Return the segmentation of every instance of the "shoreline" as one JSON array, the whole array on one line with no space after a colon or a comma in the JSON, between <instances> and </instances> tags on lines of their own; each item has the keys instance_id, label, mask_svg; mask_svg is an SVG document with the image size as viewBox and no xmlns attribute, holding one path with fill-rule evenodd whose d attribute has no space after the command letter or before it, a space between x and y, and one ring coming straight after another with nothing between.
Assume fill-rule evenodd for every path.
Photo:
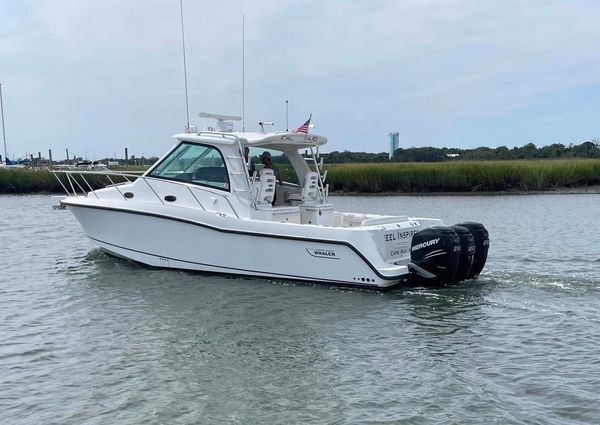
<instances>
[{"instance_id":1,"label":"shoreline","mask_svg":"<svg viewBox=\"0 0 600 425\"><path fill-rule=\"evenodd\" d=\"M356 192L330 191L328 196L363 196L367 197L374 196L516 196L539 195L583 195L596 194L600 195L600 185L596 186L588 186L569 188L560 188L545 190L525 190L503 191L491 191L447 192Z\"/></svg>"},{"instance_id":2,"label":"shoreline","mask_svg":"<svg viewBox=\"0 0 600 425\"><path fill-rule=\"evenodd\" d=\"M329 193L333 196L496 196L554 194L600 194L600 160L581 160L480 162L425 163L361 164L335 164L328 167L328 177ZM0 194L64 194L64 189L56 177L49 170L37 170L33 171L10 169L0 169ZM88 179L89 184L96 189L115 183L107 180L99 174ZM282 177L288 181L294 181L295 175L290 174L290 167L287 167L288 175Z\"/></svg>"},{"instance_id":3,"label":"shoreline","mask_svg":"<svg viewBox=\"0 0 600 425\"><path fill-rule=\"evenodd\" d=\"M399 192L358 192L330 191L328 196L351 197L371 197L380 196L384 197L401 196L516 196L539 195L600 195L600 184L593 186L587 186L568 188L559 188L548 190L532 190L496 191L481 191L459 192ZM29 192L14 193L6 192L0 192L0 196L49 196L56 197L69 196L63 192L41 191L33 191Z\"/></svg>"}]
</instances>

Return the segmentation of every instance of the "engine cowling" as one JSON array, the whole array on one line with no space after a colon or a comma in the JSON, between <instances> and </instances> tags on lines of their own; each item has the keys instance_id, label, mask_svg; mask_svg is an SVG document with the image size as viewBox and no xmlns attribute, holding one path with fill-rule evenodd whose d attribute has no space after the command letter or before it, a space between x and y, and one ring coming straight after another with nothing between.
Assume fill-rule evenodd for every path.
<instances>
[{"instance_id":1,"label":"engine cowling","mask_svg":"<svg viewBox=\"0 0 600 425\"><path fill-rule=\"evenodd\" d=\"M474 238L472 234L468 228L457 225L452 226L452 228L457 234L459 238L461 246L461 250L459 264L453 280L456 283L464 281L469 275L471 271L474 259L475 251L476 248Z\"/></svg>"},{"instance_id":2,"label":"engine cowling","mask_svg":"<svg viewBox=\"0 0 600 425\"><path fill-rule=\"evenodd\" d=\"M440 284L452 282L459 266L461 250L461 243L459 237L455 231L449 227L435 226L420 231L413 236L411 244L411 263L415 265L414 269L417 270L417 275L425 279L416 279L430 283Z\"/></svg>"},{"instance_id":3,"label":"engine cowling","mask_svg":"<svg viewBox=\"0 0 600 425\"><path fill-rule=\"evenodd\" d=\"M467 228L473 236L475 244L475 252L472 266L467 278L468 279L476 278L480 274L484 267L486 262L489 248L489 233L481 223L471 222L464 222L457 225L458 226Z\"/></svg>"}]
</instances>

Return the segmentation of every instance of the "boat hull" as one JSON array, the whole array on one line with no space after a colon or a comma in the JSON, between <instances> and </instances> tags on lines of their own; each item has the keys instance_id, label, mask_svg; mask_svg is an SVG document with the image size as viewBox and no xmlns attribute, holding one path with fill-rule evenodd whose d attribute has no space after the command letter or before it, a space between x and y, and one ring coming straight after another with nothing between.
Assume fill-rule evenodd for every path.
<instances>
[{"instance_id":1,"label":"boat hull","mask_svg":"<svg viewBox=\"0 0 600 425\"><path fill-rule=\"evenodd\" d=\"M407 281L410 273L407 266L395 266L382 271L375 266L350 242L317 239L300 235L283 235L271 234L267 231L259 232L233 230L190 219L153 213L66 203L84 229L88 237L109 253L155 267L169 268L315 282L376 288L388 288Z\"/></svg>"}]
</instances>

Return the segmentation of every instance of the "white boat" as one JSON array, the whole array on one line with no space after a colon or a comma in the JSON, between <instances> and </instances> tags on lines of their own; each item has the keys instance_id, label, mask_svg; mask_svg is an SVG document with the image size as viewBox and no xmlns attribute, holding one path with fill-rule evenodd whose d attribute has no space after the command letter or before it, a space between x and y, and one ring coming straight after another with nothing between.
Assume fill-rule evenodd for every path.
<instances>
[{"instance_id":1,"label":"white boat","mask_svg":"<svg viewBox=\"0 0 600 425\"><path fill-rule=\"evenodd\" d=\"M98 160L91 161L89 160L84 160L76 163L76 167L78 170L99 171L106 171L108 170L108 166L100 161Z\"/></svg>"},{"instance_id":2,"label":"white boat","mask_svg":"<svg viewBox=\"0 0 600 425\"><path fill-rule=\"evenodd\" d=\"M440 219L368 214L336 211L328 199L328 187L317 150L328 141L325 137L313 134L249 132L233 132L232 117L216 116L217 128L174 135L177 143L157 163L141 176L119 174L127 181L96 190L81 194L75 189L85 187L76 178L99 173L78 171L54 171L70 195L60 202L75 215L89 238L108 253L152 266L158 267L378 288L386 288L405 283L451 283L475 277L481 272L487 258L488 236L484 227L476 222L456 227L445 227ZM278 151L286 155L299 183L278 182L273 169L264 168L250 177L243 153L246 147L260 151Z\"/></svg>"}]
</instances>

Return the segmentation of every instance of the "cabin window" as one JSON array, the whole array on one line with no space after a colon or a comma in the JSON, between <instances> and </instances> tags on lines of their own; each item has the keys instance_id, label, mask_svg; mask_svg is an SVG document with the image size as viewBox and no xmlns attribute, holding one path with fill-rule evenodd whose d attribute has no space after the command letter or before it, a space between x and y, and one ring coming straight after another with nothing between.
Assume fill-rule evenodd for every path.
<instances>
[{"instance_id":1,"label":"cabin window","mask_svg":"<svg viewBox=\"0 0 600 425\"><path fill-rule=\"evenodd\" d=\"M149 176L201 185L229 191L230 186L228 174L223 157L219 150L213 147L204 145L187 142L183 142L157 165L151 172Z\"/></svg>"}]
</instances>

